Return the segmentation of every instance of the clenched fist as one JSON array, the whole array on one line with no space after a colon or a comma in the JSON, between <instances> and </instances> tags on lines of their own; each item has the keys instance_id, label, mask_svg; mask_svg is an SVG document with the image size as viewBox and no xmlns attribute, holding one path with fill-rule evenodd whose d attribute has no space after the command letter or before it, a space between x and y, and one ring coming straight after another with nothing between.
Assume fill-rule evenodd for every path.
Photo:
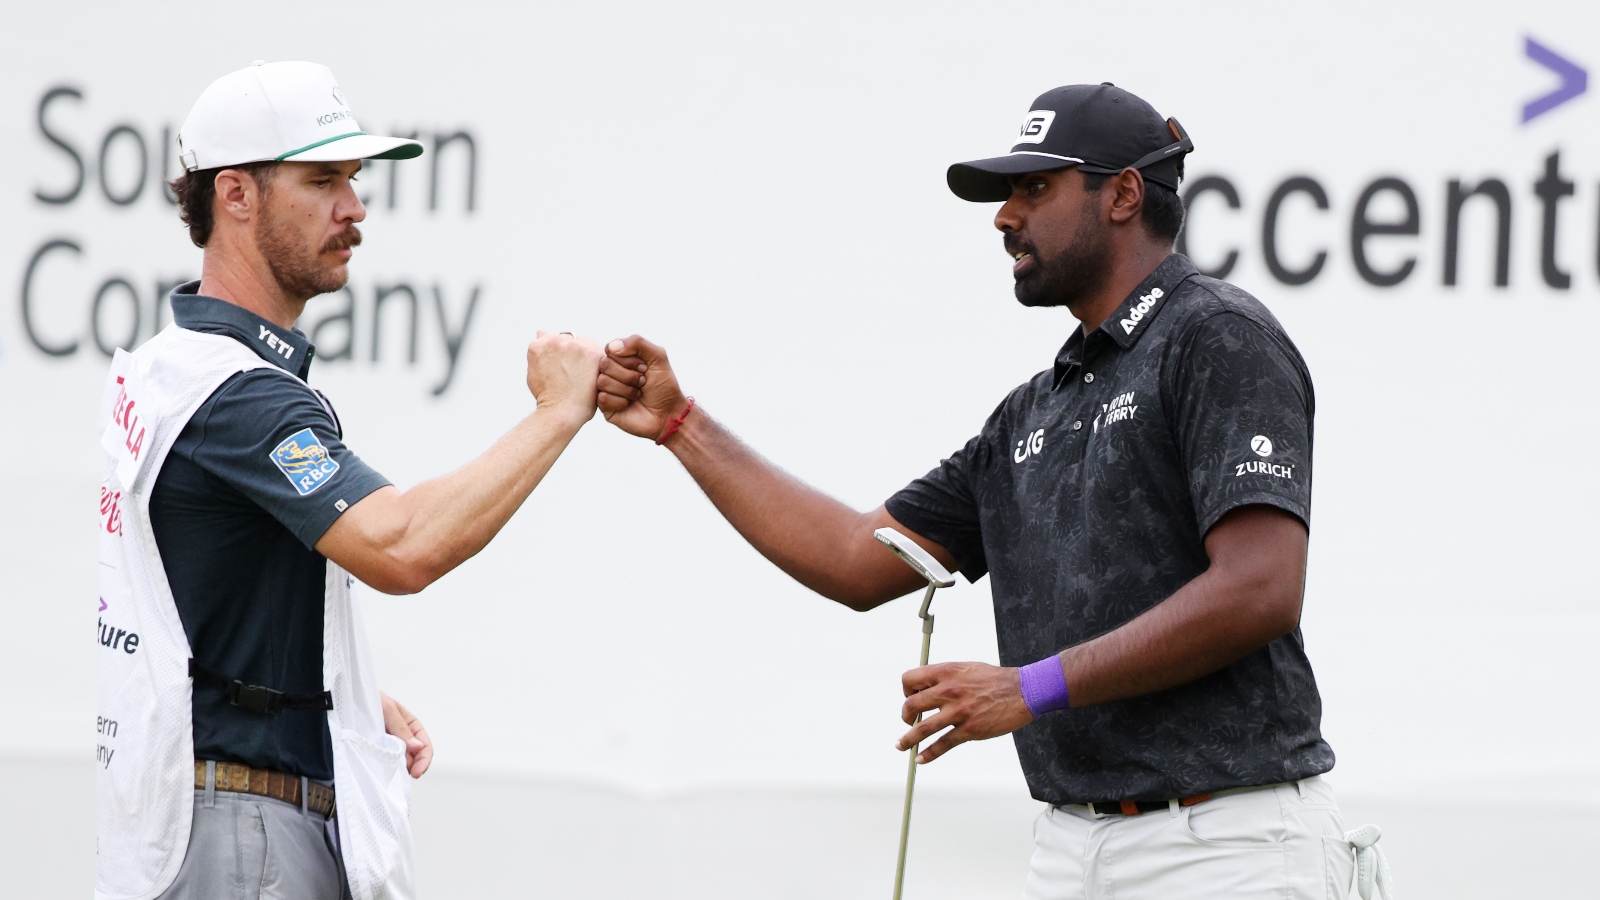
<instances>
[{"instance_id":1,"label":"clenched fist","mask_svg":"<svg viewBox=\"0 0 1600 900\"><path fill-rule=\"evenodd\" d=\"M683 414L689 404L679 386L664 349L636 335L613 341L605 347L605 357L600 364L597 382L599 408L608 421L630 434L654 440L661 440L670 420Z\"/></svg>"},{"instance_id":2,"label":"clenched fist","mask_svg":"<svg viewBox=\"0 0 1600 900\"><path fill-rule=\"evenodd\" d=\"M596 408L596 385L602 354L595 342L565 332L551 333L541 330L527 349L527 384L540 409L570 412L579 425L591 418Z\"/></svg>"}]
</instances>

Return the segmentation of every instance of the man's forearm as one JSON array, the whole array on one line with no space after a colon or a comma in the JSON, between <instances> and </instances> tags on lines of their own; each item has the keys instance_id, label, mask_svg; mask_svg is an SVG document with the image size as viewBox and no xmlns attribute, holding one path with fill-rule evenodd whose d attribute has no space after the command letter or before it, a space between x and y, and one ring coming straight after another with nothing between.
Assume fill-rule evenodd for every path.
<instances>
[{"instance_id":1,"label":"man's forearm","mask_svg":"<svg viewBox=\"0 0 1600 900\"><path fill-rule=\"evenodd\" d=\"M1061 652L1059 657L1070 693L1071 707L1081 707L1147 694L1184 684L1220 669L1288 632L1296 623L1263 602L1259 614L1252 615L1251 604L1232 587L1207 573L1190 582L1166 601L1115 631Z\"/></svg>"},{"instance_id":2,"label":"man's forearm","mask_svg":"<svg viewBox=\"0 0 1600 900\"><path fill-rule=\"evenodd\" d=\"M666 444L726 519L762 555L810 589L857 610L869 609L917 587L898 564L884 565L889 558L870 536L874 528L895 523L884 512L862 513L814 489L757 454L698 406ZM865 553L883 554L884 559L862 559Z\"/></svg>"},{"instance_id":3,"label":"man's forearm","mask_svg":"<svg viewBox=\"0 0 1600 900\"><path fill-rule=\"evenodd\" d=\"M1184 684L1218 670L1293 630L1298 624L1304 580L1306 537L1304 526L1290 515L1269 507L1247 507L1233 511L1215 526L1206 543L1213 565L1162 602L1118 629L1063 651L1058 656L1074 708L1147 694Z\"/></svg>"},{"instance_id":4,"label":"man's forearm","mask_svg":"<svg viewBox=\"0 0 1600 900\"><path fill-rule=\"evenodd\" d=\"M422 483L403 493L389 487L354 505L317 544L318 551L340 563L372 587L390 593L416 593L483 549L538 485L584 423L570 408L538 408L476 459L457 471Z\"/></svg>"}]
</instances>

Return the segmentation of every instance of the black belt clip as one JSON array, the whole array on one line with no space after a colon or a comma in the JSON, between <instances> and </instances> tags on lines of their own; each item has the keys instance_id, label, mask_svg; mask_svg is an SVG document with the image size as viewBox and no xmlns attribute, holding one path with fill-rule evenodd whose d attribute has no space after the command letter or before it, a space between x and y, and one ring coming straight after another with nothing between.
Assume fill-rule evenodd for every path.
<instances>
[{"instance_id":1,"label":"black belt clip","mask_svg":"<svg viewBox=\"0 0 1600 900\"><path fill-rule=\"evenodd\" d=\"M248 684L238 679L231 679L200 664L191 658L188 663L190 678L202 680L222 689L231 704L259 714L276 716L289 709L312 709L326 711L334 709L331 691L300 693L286 692L259 685Z\"/></svg>"},{"instance_id":2,"label":"black belt clip","mask_svg":"<svg viewBox=\"0 0 1600 900\"><path fill-rule=\"evenodd\" d=\"M231 704L259 713L278 715L283 709L282 700L284 692L258 685L246 684L238 680L232 680L226 686L225 693Z\"/></svg>"}]
</instances>

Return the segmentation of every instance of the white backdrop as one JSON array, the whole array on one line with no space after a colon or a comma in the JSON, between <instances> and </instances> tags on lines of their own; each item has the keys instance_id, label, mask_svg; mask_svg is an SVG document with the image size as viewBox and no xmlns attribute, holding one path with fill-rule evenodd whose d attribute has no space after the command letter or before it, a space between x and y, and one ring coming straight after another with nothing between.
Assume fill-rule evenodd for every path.
<instances>
[{"instance_id":1,"label":"white backdrop","mask_svg":"<svg viewBox=\"0 0 1600 900\"><path fill-rule=\"evenodd\" d=\"M1238 250L1231 278L1270 305L1308 358L1319 395L1313 535L1304 627L1343 789L1403 796L1596 797L1600 618L1596 585L1595 336L1600 326L1600 99L1586 94L1524 124L1521 107L1559 82L1523 54L1529 37L1586 68L1600 64L1599 16L1575 3L1198 7L1164 2L1120 12L1057 4L807 4L282 4L249 13L223 5L54 3L7 9L0 84L0 472L2 752L82 759L93 746L97 399L110 345L152 333L158 286L197 275L200 260L159 186L166 142L209 80L255 59L310 59L331 65L367 131L419 133L430 154L363 174L370 212L348 295L315 299L306 315L320 343L313 379L337 403L352 447L403 488L468 461L528 410L521 350L538 327L607 338L639 331L669 348L687 390L761 452L859 508L875 505L969 437L1009 388L1047 365L1075 322L1063 311L1019 308L989 206L961 203L942 184L949 162L1002 152L1033 96L1061 83L1115 81L1182 121L1196 142L1188 174L1226 177L1241 198L1236 211L1211 192L1194 205L1189 249L1204 268ZM441 770L510 772L650 793L714 787L895 787L902 777L897 674L915 660L918 628L910 600L859 616L801 589L743 545L666 453L595 420L501 536L482 554L416 598L365 597L385 684L429 723ZM1373 268L1416 267L1394 288L1369 285L1353 264L1350 222L1364 187L1384 175L1403 179L1419 201L1418 235L1378 235L1365 244ZM1464 206L1456 286L1443 285L1447 183L1503 180L1511 201L1509 285L1495 288L1493 205L1481 196ZM941 594L934 658L995 658L986 582ZM919 785L1024 794L1010 741L965 746L926 771ZM1285 285L1265 264L1261 227L1273 189L1299 175L1326 189L1327 211L1294 193L1277 215L1277 254L1290 270L1327 255L1308 285ZM1545 212L1534 185L1553 152L1576 193L1557 202L1553 262L1572 282L1559 290L1541 272ZM1398 193L1375 198L1369 220L1404 220Z\"/></svg>"}]
</instances>

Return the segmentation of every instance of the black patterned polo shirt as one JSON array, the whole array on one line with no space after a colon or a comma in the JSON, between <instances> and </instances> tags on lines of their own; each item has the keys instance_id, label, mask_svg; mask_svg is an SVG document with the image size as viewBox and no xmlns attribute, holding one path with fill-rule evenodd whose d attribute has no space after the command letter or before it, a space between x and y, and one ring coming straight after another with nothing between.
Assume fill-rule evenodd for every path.
<instances>
[{"instance_id":1,"label":"black patterned polo shirt","mask_svg":"<svg viewBox=\"0 0 1600 900\"><path fill-rule=\"evenodd\" d=\"M1277 321L1258 300L1231 284L1202 276L1182 255L1171 255L1093 332L1076 328L1051 367L1011 392L967 445L887 501L889 514L914 531L948 548L969 581L990 573L1001 664L1019 667L1114 630L1164 600L1209 567L1203 536L1229 510L1256 503L1277 507L1309 524L1314 397L1306 364ZM1013 735L1033 797L1053 804L1178 798L1209 791L1295 780L1331 770L1335 755L1319 733L1321 702L1298 629L1216 672L1181 686L1134 698L1048 713Z\"/></svg>"}]
</instances>

